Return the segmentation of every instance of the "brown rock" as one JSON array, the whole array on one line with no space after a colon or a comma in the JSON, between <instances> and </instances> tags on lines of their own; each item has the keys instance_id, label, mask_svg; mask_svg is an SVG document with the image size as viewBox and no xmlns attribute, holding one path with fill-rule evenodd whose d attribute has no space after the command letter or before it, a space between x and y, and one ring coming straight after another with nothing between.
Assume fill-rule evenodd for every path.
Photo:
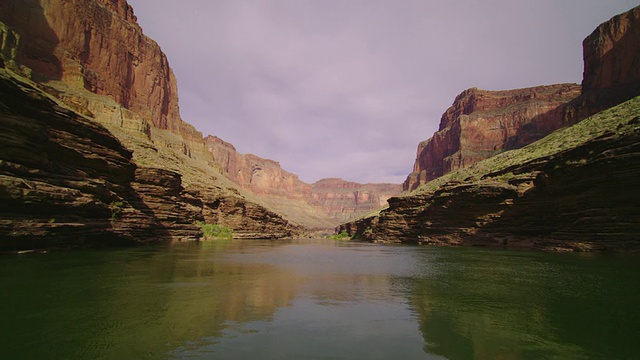
<instances>
[{"instance_id":1,"label":"brown rock","mask_svg":"<svg viewBox=\"0 0 640 360\"><path fill-rule=\"evenodd\" d=\"M419 144L413 172L408 177L403 186L404 190L412 190L429 181L452 171L465 167L509 149L519 148L543 137L564 125L563 121L564 105L580 94L580 86L573 84L554 85L504 91L488 91L475 88L466 90L456 97L453 104L442 116L439 129L430 139Z\"/></svg>"},{"instance_id":2,"label":"brown rock","mask_svg":"<svg viewBox=\"0 0 640 360\"><path fill-rule=\"evenodd\" d=\"M346 181L342 179L330 178L332 179L322 179L312 185L313 198L331 218L341 222L358 217L369 212L379 209L387 205L387 200L393 196L401 192L401 184L384 184L378 183L363 184Z\"/></svg>"},{"instance_id":3,"label":"brown rock","mask_svg":"<svg viewBox=\"0 0 640 360\"><path fill-rule=\"evenodd\" d=\"M243 188L249 190L255 194L262 195L275 195L293 199L308 198L311 194L311 186L299 180L298 176L282 169L278 162L251 154L242 154L238 153L233 145L217 137L209 135L204 139L210 152L212 153L215 161L221 166L223 170L232 180Z\"/></svg>"},{"instance_id":4,"label":"brown rock","mask_svg":"<svg viewBox=\"0 0 640 360\"><path fill-rule=\"evenodd\" d=\"M640 95L640 7L636 7L627 12L618 15L598 26L583 42L583 49L584 69L582 85L582 95L571 103L567 110L566 121L573 123L579 121L607 108L617 105L634 97Z\"/></svg>"},{"instance_id":5,"label":"brown rock","mask_svg":"<svg viewBox=\"0 0 640 360\"><path fill-rule=\"evenodd\" d=\"M640 194L635 189L640 172L640 131L638 115L640 108L640 96L630 101L600 114L584 126L567 138L559 136L544 145L544 150L531 145L516 156L530 159L515 165L501 165L510 162L506 154L492 162L495 170L481 170L468 180L448 180L431 190L390 198L389 207L378 215L342 225L337 229L368 241L450 245L500 246L534 248L548 250L599 251L639 251L640 245L637 235L640 231L640 212L636 205L640 199ZM576 141L572 136L586 136L592 132L596 134L588 140L568 149L558 150L558 141ZM598 127L597 123L607 123L605 129Z\"/></svg>"},{"instance_id":6,"label":"brown rock","mask_svg":"<svg viewBox=\"0 0 640 360\"><path fill-rule=\"evenodd\" d=\"M176 80L163 53L157 43L145 36L137 23L131 7L123 0L75 0L71 1L55 0L0 0L0 21L10 26L15 35L8 38L18 40L23 45L11 48L3 44L2 54L5 61L12 61L31 69L35 80L55 79L78 88L85 88L96 94L109 96L124 107L152 121L155 126L161 129L168 129L188 139L199 139L203 136L180 118Z\"/></svg>"}]
</instances>

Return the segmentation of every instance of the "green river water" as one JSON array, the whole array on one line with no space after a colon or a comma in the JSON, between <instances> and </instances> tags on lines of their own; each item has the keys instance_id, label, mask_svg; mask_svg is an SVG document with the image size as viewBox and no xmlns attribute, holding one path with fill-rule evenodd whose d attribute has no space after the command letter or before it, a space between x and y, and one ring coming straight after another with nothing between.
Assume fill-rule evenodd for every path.
<instances>
[{"instance_id":1,"label":"green river water","mask_svg":"<svg viewBox=\"0 0 640 360\"><path fill-rule=\"evenodd\" d=\"M396 246L325 240L302 240L270 241L227 241L103 250L59 252L0 257L0 359L540 359L635 359L640 357L640 255L550 253L463 248Z\"/></svg>"}]
</instances>

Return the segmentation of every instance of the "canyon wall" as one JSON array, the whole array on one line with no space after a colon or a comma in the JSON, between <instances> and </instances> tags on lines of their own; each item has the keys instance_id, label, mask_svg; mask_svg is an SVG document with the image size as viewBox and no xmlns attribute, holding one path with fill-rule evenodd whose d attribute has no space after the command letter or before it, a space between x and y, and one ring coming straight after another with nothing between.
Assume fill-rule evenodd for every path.
<instances>
[{"instance_id":1,"label":"canyon wall","mask_svg":"<svg viewBox=\"0 0 640 360\"><path fill-rule=\"evenodd\" d=\"M282 169L278 162L251 154L242 154L238 153L233 145L217 137L209 135L205 139L208 149L213 155L215 161L222 166L225 173L235 182L243 188L251 191L255 194L280 196L293 199L308 198L311 196L311 186L299 180L298 176Z\"/></svg>"},{"instance_id":2,"label":"canyon wall","mask_svg":"<svg viewBox=\"0 0 640 360\"><path fill-rule=\"evenodd\" d=\"M636 7L627 12L620 14L601 24L588 36L583 40L583 52L584 68L582 86L582 95L571 103L566 112L565 119L573 123L579 121L600 111L616 105L640 95L640 7Z\"/></svg>"},{"instance_id":3,"label":"canyon wall","mask_svg":"<svg viewBox=\"0 0 640 360\"><path fill-rule=\"evenodd\" d=\"M439 129L431 138L419 144L413 171L408 177L403 186L403 190L414 190L420 185L452 171L465 167L509 149L519 148L541 138L566 124L563 121L565 103L580 95L580 86L575 84L560 84L505 91L489 91L473 88L466 90L456 97L452 105L442 116Z\"/></svg>"},{"instance_id":4,"label":"canyon wall","mask_svg":"<svg viewBox=\"0 0 640 360\"><path fill-rule=\"evenodd\" d=\"M133 242L198 239L201 233L196 221L211 221L234 228L236 237L284 237L301 236L305 230L260 205L246 200L233 183L226 179L206 148L200 132L180 118L176 82L165 55L154 41L144 36L129 5L123 0L0 0L0 70L3 80L0 124L3 130L0 177L2 249L8 251L32 248L100 246L116 242ZM38 112L24 110L30 106L42 110ZM220 199L233 206L218 206ZM113 152L123 154L123 159L112 156ZM119 176L116 182L111 180L115 173ZM11 102L24 105L15 108Z\"/></svg>"},{"instance_id":5,"label":"canyon wall","mask_svg":"<svg viewBox=\"0 0 640 360\"><path fill-rule=\"evenodd\" d=\"M32 69L38 78L60 80L77 87L83 87L96 94L110 96L123 106L151 120L157 128L171 130L184 135L202 137L184 125L179 114L177 85L166 56L157 43L144 35L130 6L123 0L75 0L71 1L53 0L1 0L0 5L0 20L17 31L24 45L17 50L15 61Z\"/></svg>"},{"instance_id":6,"label":"canyon wall","mask_svg":"<svg viewBox=\"0 0 640 360\"><path fill-rule=\"evenodd\" d=\"M231 227L235 230L234 236L241 238L301 236L305 230L291 224L280 216L221 188L185 186L182 174L173 170L142 166L134 161L132 153L104 126L64 107L64 103L42 91L27 79L15 77L0 66L0 202L0 252L9 252L58 248L91 247L149 242L197 240L202 234L197 222L209 221Z\"/></svg>"},{"instance_id":7,"label":"canyon wall","mask_svg":"<svg viewBox=\"0 0 640 360\"><path fill-rule=\"evenodd\" d=\"M638 67L640 39L640 6L601 24L584 42L585 69L582 94L565 105L563 120L568 126L520 149L505 152L442 176L413 192L389 199L389 208L376 215L342 225L335 231L345 231L355 237L370 241L427 244L522 247L550 250L601 251L639 251L640 213L636 205L640 200L636 187L640 169L640 105ZM443 118L451 115L460 116L468 106L462 101L460 106L450 108ZM457 101L467 97L464 92ZM450 122L442 121L445 129Z\"/></svg>"}]
</instances>

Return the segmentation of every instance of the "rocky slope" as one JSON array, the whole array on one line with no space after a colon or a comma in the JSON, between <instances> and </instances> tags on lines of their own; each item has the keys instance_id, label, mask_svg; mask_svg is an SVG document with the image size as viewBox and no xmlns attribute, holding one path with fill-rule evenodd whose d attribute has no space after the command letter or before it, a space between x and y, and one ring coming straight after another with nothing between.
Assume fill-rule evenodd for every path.
<instances>
[{"instance_id":1,"label":"rocky slope","mask_svg":"<svg viewBox=\"0 0 640 360\"><path fill-rule=\"evenodd\" d=\"M452 105L442 116L439 129L431 138L419 144L413 172L409 175L403 186L403 190L413 190L429 181L452 171L465 167L509 149L519 148L541 138L566 124L563 121L565 103L580 95L580 86L573 84L561 84L506 91L488 91L475 88L466 90L456 97Z\"/></svg>"},{"instance_id":2,"label":"rocky slope","mask_svg":"<svg viewBox=\"0 0 640 360\"><path fill-rule=\"evenodd\" d=\"M566 105L564 120L570 123L577 122L521 149L508 151L437 178L421 186L416 191L389 200L390 207L376 215L342 225L336 231L347 231L352 236L372 241L461 245L506 246L561 250L606 250L623 251L639 249L640 213L636 205L640 199L635 185L640 174L640 98L633 95L640 86L637 70L638 54L637 48L640 41L638 7L601 25L584 42L585 74L583 94Z\"/></svg>"}]
</instances>

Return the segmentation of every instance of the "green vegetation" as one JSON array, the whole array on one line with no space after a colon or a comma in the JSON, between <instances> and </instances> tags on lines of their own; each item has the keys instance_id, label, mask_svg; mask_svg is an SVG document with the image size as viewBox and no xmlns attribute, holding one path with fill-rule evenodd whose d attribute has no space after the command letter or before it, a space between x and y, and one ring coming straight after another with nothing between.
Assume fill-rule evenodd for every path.
<instances>
[{"instance_id":1,"label":"green vegetation","mask_svg":"<svg viewBox=\"0 0 640 360\"><path fill-rule=\"evenodd\" d=\"M345 231L343 231L338 234L333 235L329 236L329 239L338 240L350 240L352 239L350 235Z\"/></svg>"},{"instance_id":2,"label":"green vegetation","mask_svg":"<svg viewBox=\"0 0 640 360\"><path fill-rule=\"evenodd\" d=\"M232 239L233 235L233 229L216 224L207 224L203 222L198 222L198 226L199 225L203 234L204 239L208 240L221 239Z\"/></svg>"},{"instance_id":3,"label":"green vegetation","mask_svg":"<svg viewBox=\"0 0 640 360\"><path fill-rule=\"evenodd\" d=\"M110 203L109 208L111 211L111 221L115 220L120 217L120 216L122 212L123 202L118 202L114 201Z\"/></svg>"}]
</instances>

